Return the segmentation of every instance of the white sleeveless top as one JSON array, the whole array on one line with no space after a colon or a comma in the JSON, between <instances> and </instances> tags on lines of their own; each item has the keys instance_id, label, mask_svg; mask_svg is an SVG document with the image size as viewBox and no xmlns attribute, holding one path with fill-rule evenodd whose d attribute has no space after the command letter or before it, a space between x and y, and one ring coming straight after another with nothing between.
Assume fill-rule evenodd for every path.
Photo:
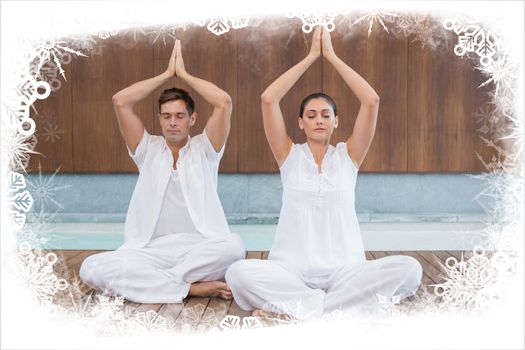
<instances>
[{"instance_id":1,"label":"white sleeveless top","mask_svg":"<svg viewBox=\"0 0 525 350\"><path fill-rule=\"evenodd\" d=\"M334 147L330 144L322 163L322 172L318 174L318 168L308 144L294 144L280 171L283 188L282 205L275 238L268 259L273 260L302 275L319 276L328 274L335 269L348 264L360 263L366 260L363 244L355 207L355 187L358 170L348 154L345 143L341 142Z\"/></svg>"}]
</instances>

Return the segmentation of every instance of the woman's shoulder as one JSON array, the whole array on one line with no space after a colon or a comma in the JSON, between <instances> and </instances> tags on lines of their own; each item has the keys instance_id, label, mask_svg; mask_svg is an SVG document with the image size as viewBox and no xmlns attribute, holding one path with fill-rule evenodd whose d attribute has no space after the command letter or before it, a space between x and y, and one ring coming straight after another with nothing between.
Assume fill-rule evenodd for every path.
<instances>
[{"instance_id":1,"label":"woman's shoulder","mask_svg":"<svg viewBox=\"0 0 525 350\"><path fill-rule=\"evenodd\" d=\"M350 162L352 167L358 172L359 168L356 164L354 160L351 158L349 153L348 152L347 143L345 142L340 142L336 144L335 149L336 153L344 160Z\"/></svg>"}]
</instances>

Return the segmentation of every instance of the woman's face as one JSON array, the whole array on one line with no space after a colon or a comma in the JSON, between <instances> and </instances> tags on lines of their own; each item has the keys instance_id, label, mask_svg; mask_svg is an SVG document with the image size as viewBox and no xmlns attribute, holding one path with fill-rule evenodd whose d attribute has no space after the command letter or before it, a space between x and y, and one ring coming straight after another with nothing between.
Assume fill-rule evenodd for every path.
<instances>
[{"instance_id":1,"label":"woman's face","mask_svg":"<svg viewBox=\"0 0 525 350\"><path fill-rule=\"evenodd\" d=\"M308 139L313 140L311 141L325 142L329 141L335 127L337 127L338 121L330 104L323 98L317 98L309 101L305 106L302 118L298 118L299 126L305 133Z\"/></svg>"}]
</instances>

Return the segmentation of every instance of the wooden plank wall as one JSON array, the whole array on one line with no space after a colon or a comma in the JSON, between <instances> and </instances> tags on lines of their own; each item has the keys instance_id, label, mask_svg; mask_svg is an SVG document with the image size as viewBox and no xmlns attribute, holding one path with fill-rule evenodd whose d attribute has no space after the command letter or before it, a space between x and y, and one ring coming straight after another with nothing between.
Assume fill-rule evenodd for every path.
<instances>
[{"instance_id":1,"label":"wooden plank wall","mask_svg":"<svg viewBox=\"0 0 525 350\"><path fill-rule=\"evenodd\" d=\"M493 152L485 146L476 133L475 113L484 105L491 87L477 88L485 79L470 61L456 57L452 51L455 40L453 32L448 50L434 51L409 38L398 39L382 30L376 30L368 37L367 28L354 28L354 35L347 35L349 29L339 25L332 34L335 49L339 56L368 81L381 97L376 135L362 168L361 172L461 172L474 173L484 171L483 166L476 156L476 151L489 160ZM61 173L112 173L137 171L120 136L110 97L122 88L161 73L167 66L172 47L171 41L164 45L163 40L142 40L132 47L121 45L119 36L100 41L102 55L92 54L87 58L73 58L72 62L64 67L67 81L62 81L62 87L48 99L35 103L38 142L36 150L43 154L31 156L29 172L35 172L41 162L43 172L53 172L60 166ZM234 30L218 37L203 28L194 27L174 32L182 41L186 68L192 74L215 83L231 95L234 103L232 127L220 171L230 173L276 172L278 169L266 141L261 118L260 95L273 80L305 56L309 48L311 35L302 33L299 20L268 18L257 27ZM332 144L345 140L351 133L359 107L358 100L329 63L320 59L306 72L281 103L288 131L295 142L305 142L305 137L296 124L301 98L312 92L323 91L333 96L338 104L340 123L332 138ZM189 89L176 78L136 106L136 111L142 117L148 131L159 135L157 99L163 89L174 86ZM201 133L212 108L189 88L195 101L198 120L192 134ZM45 136L51 118L55 118L61 132L56 140Z\"/></svg>"}]
</instances>

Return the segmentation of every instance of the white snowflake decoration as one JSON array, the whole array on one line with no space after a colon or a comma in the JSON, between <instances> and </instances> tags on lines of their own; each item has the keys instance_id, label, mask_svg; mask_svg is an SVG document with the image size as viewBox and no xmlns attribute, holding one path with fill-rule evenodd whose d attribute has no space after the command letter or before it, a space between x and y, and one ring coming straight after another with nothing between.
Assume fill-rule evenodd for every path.
<instances>
[{"instance_id":1,"label":"white snowflake decoration","mask_svg":"<svg viewBox=\"0 0 525 350\"><path fill-rule=\"evenodd\" d=\"M219 323L219 327L224 331L240 330L240 322L241 318L239 316L233 315L226 315Z\"/></svg>"},{"instance_id":2,"label":"white snowflake decoration","mask_svg":"<svg viewBox=\"0 0 525 350\"><path fill-rule=\"evenodd\" d=\"M494 55L498 52L498 37L492 29L485 30L478 24L476 19L463 15L458 15L451 19L444 20L443 26L448 30L453 30L458 36L458 42L453 50L457 56L462 56L469 52L475 52L480 58L480 62L483 67L488 66L493 60Z\"/></svg>"},{"instance_id":3,"label":"white snowflake decoration","mask_svg":"<svg viewBox=\"0 0 525 350\"><path fill-rule=\"evenodd\" d=\"M204 304L197 304L189 308L184 308L181 314L180 318L180 322L182 325L182 332L187 333L199 333L207 331L219 323L219 321L216 315L214 310L210 308L207 309Z\"/></svg>"},{"instance_id":4,"label":"white snowflake decoration","mask_svg":"<svg viewBox=\"0 0 525 350\"><path fill-rule=\"evenodd\" d=\"M28 181L28 187L34 199L35 205L38 209L42 209L50 203L52 203L58 207L58 208L63 209L63 206L55 199L55 195L57 191L71 187L68 185L56 186L53 181L60 168L56 169L53 175L47 178L47 179L42 176L42 170L40 162L38 167L39 171L38 178L34 181Z\"/></svg>"},{"instance_id":5,"label":"white snowflake decoration","mask_svg":"<svg viewBox=\"0 0 525 350\"><path fill-rule=\"evenodd\" d=\"M46 143L50 141L54 144L56 140L60 140L62 134L65 133L65 130L60 128L57 124L52 122L48 122L47 125L42 128L43 130L42 134L45 138Z\"/></svg>"},{"instance_id":6,"label":"white snowflake decoration","mask_svg":"<svg viewBox=\"0 0 525 350\"><path fill-rule=\"evenodd\" d=\"M8 192L5 198L11 208L11 216L14 226L18 229L24 226L26 219L26 213L30 210L33 205L33 199L30 193L26 188L26 184L25 177L21 174L11 171L8 176L8 186L7 188Z\"/></svg>"},{"instance_id":7,"label":"white snowflake decoration","mask_svg":"<svg viewBox=\"0 0 525 350\"><path fill-rule=\"evenodd\" d=\"M167 45L166 40L170 38L175 40L176 38L174 34L174 26L164 25L156 29L151 31L147 33L149 35L153 37L153 45L160 38L165 46Z\"/></svg>"},{"instance_id":8,"label":"white snowflake decoration","mask_svg":"<svg viewBox=\"0 0 525 350\"><path fill-rule=\"evenodd\" d=\"M97 32L93 32L95 35L104 40L108 39L109 37L118 35L119 31L116 29L111 29L109 30L102 30Z\"/></svg>"},{"instance_id":9,"label":"white snowflake decoration","mask_svg":"<svg viewBox=\"0 0 525 350\"><path fill-rule=\"evenodd\" d=\"M384 295L380 294L376 294L377 300L378 311L380 315L384 316L388 316L399 315L399 310L396 306L400 303L401 299L398 295L395 295L390 298Z\"/></svg>"},{"instance_id":10,"label":"white snowflake decoration","mask_svg":"<svg viewBox=\"0 0 525 350\"><path fill-rule=\"evenodd\" d=\"M263 326L259 319L260 318L249 316L242 318L242 327L241 324L241 317L234 315L226 315L219 323L219 327L224 331L234 331L242 329L243 330L263 328Z\"/></svg>"},{"instance_id":11,"label":"white snowflake decoration","mask_svg":"<svg viewBox=\"0 0 525 350\"><path fill-rule=\"evenodd\" d=\"M31 64L30 69L32 75L36 78L42 79L47 82L50 86L51 90L55 92L59 90L61 86L61 82L58 76L60 72L59 66L52 60L47 60L39 69L38 64ZM67 51L59 59L60 63L66 65L70 64L72 60L72 56Z\"/></svg>"},{"instance_id":12,"label":"white snowflake decoration","mask_svg":"<svg viewBox=\"0 0 525 350\"><path fill-rule=\"evenodd\" d=\"M61 41L52 39L46 39L35 42L35 57L38 61L35 71L39 72L41 67L48 61L53 61L58 68L59 72L66 81L65 73L62 67L61 60L63 56L67 53L74 54L77 56L88 57L81 52L65 46L65 41Z\"/></svg>"},{"instance_id":13,"label":"white snowflake decoration","mask_svg":"<svg viewBox=\"0 0 525 350\"><path fill-rule=\"evenodd\" d=\"M393 22L394 18L398 16L396 14L385 12L373 11L367 13L356 20L353 24L357 24L363 21L369 21L368 37L370 36L374 23L379 23L383 27L384 31L388 32L388 28L386 27L385 22Z\"/></svg>"},{"instance_id":14,"label":"white snowflake decoration","mask_svg":"<svg viewBox=\"0 0 525 350\"><path fill-rule=\"evenodd\" d=\"M434 286L434 292L436 296L441 297L447 307L470 310L491 304L493 305L499 303L502 299L504 295L502 284L505 278L514 273L514 266L510 259L505 253L499 252L495 253L490 260L485 254L484 248L476 247L473 251L472 257L465 261L462 257L459 262L455 257L446 258L445 265L441 264L447 275L444 282Z\"/></svg>"},{"instance_id":15,"label":"white snowflake decoration","mask_svg":"<svg viewBox=\"0 0 525 350\"><path fill-rule=\"evenodd\" d=\"M68 287L68 283L65 279L59 278L54 274L53 266L58 260L56 254L52 253L43 254L38 248L34 252L28 243L20 243L18 257L21 263L21 269L22 275L27 282L29 289L33 292L40 302L48 305L52 303L53 297L58 291L64 290Z\"/></svg>"},{"instance_id":16,"label":"white snowflake decoration","mask_svg":"<svg viewBox=\"0 0 525 350\"><path fill-rule=\"evenodd\" d=\"M147 33L145 32L144 28L134 26L136 27L129 28L124 31L123 32L122 34L123 36L132 34L133 40L135 43L137 40L137 38L143 37L147 37Z\"/></svg>"},{"instance_id":17,"label":"white snowflake decoration","mask_svg":"<svg viewBox=\"0 0 525 350\"><path fill-rule=\"evenodd\" d=\"M516 72L518 67L516 63L510 62L508 58L503 57L496 60L492 60L484 66L477 69L483 72L484 74L489 76L490 78L484 82L478 87L484 86L492 82L496 85L495 94L497 95L501 85L503 85L513 96L514 92L512 88L511 82L515 80L516 76Z\"/></svg>"},{"instance_id":18,"label":"white snowflake decoration","mask_svg":"<svg viewBox=\"0 0 525 350\"><path fill-rule=\"evenodd\" d=\"M192 22L202 27L204 26L212 33L218 36L229 32L231 28L236 29L244 28L248 25L250 18L248 17L228 17L224 18L219 18L203 19L195 20Z\"/></svg>"},{"instance_id":19,"label":"white snowflake decoration","mask_svg":"<svg viewBox=\"0 0 525 350\"><path fill-rule=\"evenodd\" d=\"M162 332L167 330L167 323L165 318L157 313L156 311L152 310L147 310L149 311L136 313L134 317L134 320L138 328L145 332Z\"/></svg>"},{"instance_id":20,"label":"white snowflake decoration","mask_svg":"<svg viewBox=\"0 0 525 350\"><path fill-rule=\"evenodd\" d=\"M51 91L50 85L45 81L37 81L32 76L26 75L23 80L24 82L17 87L18 103L8 107L10 111L10 125L17 125L17 131L24 136L29 136L33 134L36 128L36 125L34 121L29 115L29 107L38 99L44 99L48 97ZM29 124L29 128L23 126ZM44 91L39 93L39 89Z\"/></svg>"},{"instance_id":21,"label":"white snowflake decoration","mask_svg":"<svg viewBox=\"0 0 525 350\"><path fill-rule=\"evenodd\" d=\"M28 166L30 158L30 154L40 154L34 150L37 144L37 138L33 135L27 136L19 133L17 129L4 128L2 138L2 148L7 154L9 166L11 170L18 171L25 171Z\"/></svg>"},{"instance_id":22,"label":"white snowflake decoration","mask_svg":"<svg viewBox=\"0 0 525 350\"><path fill-rule=\"evenodd\" d=\"M43 245L49 241L50 234L55 230L54 226L50 224L56 216L57 212L51 213L45 212L42 207L39 212L35 212L31 211L26 214L26 224L16 231L17 240L27 242L34 247L38 247Z\"/></svg>"},{"instance_id":23,"label":"white snowflake decoration","mask_svg":"<svg viewBox=\"0 0 525 350\"><path fill-rule=\"evenodd\" d=\"M293 13L288 15L289 18L297 17L301 19L302 23L302 29L304 33L310 33L317 26L323 26L327 31L331 32L335 29L335 25L334 21L337 14L332 12L327 13L317 12L312 13Z\"/></svg>"}]
</instances>

